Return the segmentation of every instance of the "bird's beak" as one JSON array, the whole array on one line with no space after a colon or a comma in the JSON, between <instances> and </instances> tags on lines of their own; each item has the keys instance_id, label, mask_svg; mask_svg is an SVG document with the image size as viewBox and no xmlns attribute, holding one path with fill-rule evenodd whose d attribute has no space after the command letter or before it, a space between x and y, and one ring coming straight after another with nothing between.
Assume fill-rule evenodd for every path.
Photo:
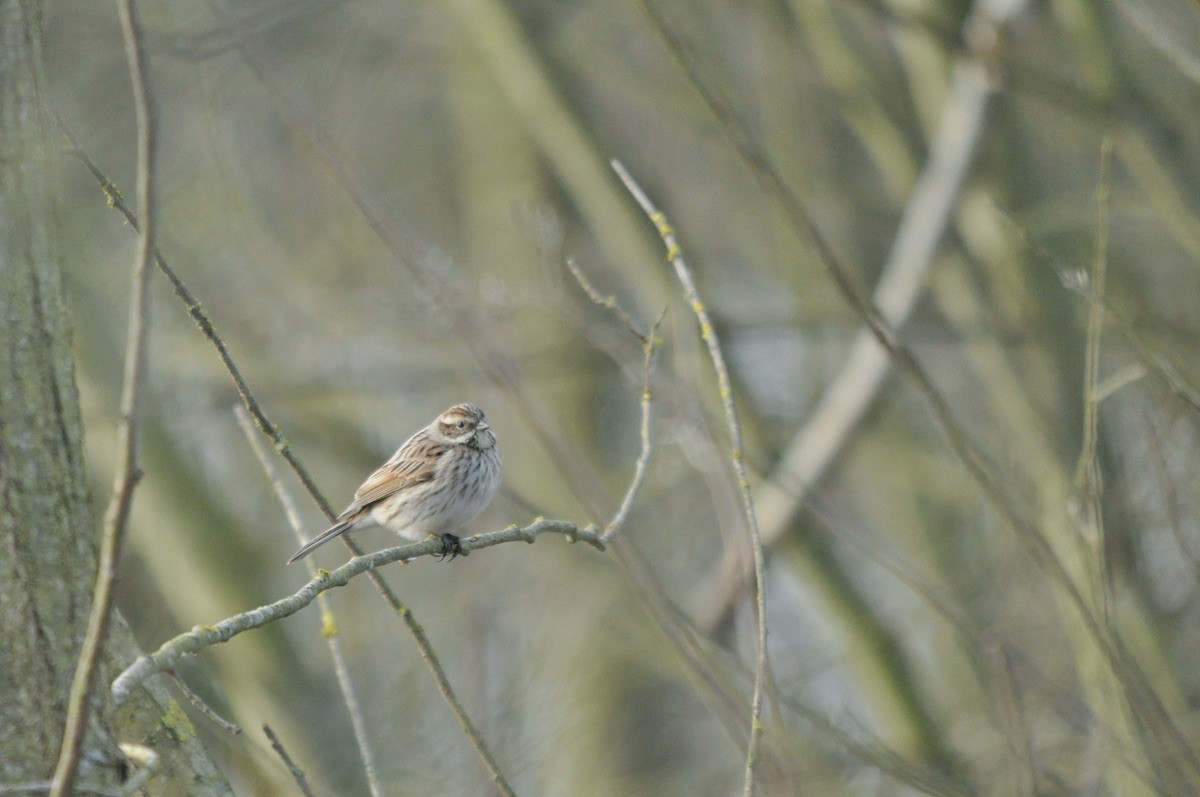
<instances>
[{"instance_id":1,"label":"bird's beak","mask_svg":"<svg viewBox=\"0 0 1200 797\"><path fill-rule=\"evenodd\" d=\"M477 431L484 431L490 429L490 425L485 422L479 424L476 428Z\"/></svg>"}]
</instances>

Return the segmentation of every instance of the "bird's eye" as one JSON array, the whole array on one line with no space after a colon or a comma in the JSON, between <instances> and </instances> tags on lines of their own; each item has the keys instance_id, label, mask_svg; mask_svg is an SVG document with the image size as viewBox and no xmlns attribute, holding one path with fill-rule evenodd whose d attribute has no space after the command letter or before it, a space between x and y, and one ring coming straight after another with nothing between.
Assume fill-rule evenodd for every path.
<instances>
[{"instance_id":1,"label":"bird's eye","mask_svg":"<svg viewBox=\"0 0 1200 797\"><path fill-rule=\"evenodd\" d=\"M465 422L460 420L457 424L457 428L461 429L465 428Z\"/></svg>"}]
</instances>

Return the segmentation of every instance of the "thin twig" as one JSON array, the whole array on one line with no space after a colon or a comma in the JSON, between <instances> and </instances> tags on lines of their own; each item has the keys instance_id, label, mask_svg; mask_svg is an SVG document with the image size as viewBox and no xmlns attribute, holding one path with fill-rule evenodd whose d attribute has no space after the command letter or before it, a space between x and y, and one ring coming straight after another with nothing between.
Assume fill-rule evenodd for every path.
<instances>
[{"instance_id":1,"label":"thin twig","mask_svg":"<svg viewBox=\"0 0 1200 797\"><path fill-rule=\"evenodd\" d=\"M658 344L657 332L666 316L667 308L663 309L648 333L642 333L631 317L621 306L613 295L602 295L572 259L568 258L566 262L567 267L587 296L596 304L609 310L641 342L643 349L643 381L640 401L641 413L640 431L641 449L630 484L617 511L605 528L602 539L605 543L610 542L624 527L637 495L644 481L653 447L650 431L652 393L651 382Z\"/></svg>"},{"instance_id":2,"label":"thin twig","mask_svg":"<svg viewBox=\"0 0 1200 797\"><path fill-rule=\"evenodd\" d=\"M1078 272L1063 265L1047 248L1031 237L1029 230L1018 221L1010 210L999 206L994 206L1001 220L1005 222L1009 230L1036 259L1054 270L1065 288L1091 302L1099 302L1103 308L1110 326L1121 333L1150 373L1155 374L1168 389L1195 413L1200 413L1200 389L1188 382L1162 353L1145 341L1130 318L1106 298L1101 300L1094 296L1086 279L1080 279Z\"/></svg>"},{"instance_id":3,"label":"thin twig","mask_svg":"<svg viewBox=\"0 0 1200 797\"><path fill-rule=\"evenodd\" d=\"M347 584L353 577L401 560L411 560L422 556L439 555L443 552L443 541L435 537L418 542L385 549L369 554L355 557L333 571L322 569L301 589L287 597L225 619L213 625L201 625L166 642L154 653L140 656L113 681L111 691L117 703L123 703L140 683L152 675L172 668L181 659L211 645L227 641L238 634L294 614L310 604L322 593ZM471 551L520 540L531 544L542 533L562 534L573 542L584 542L599 550L606 548L595 525L582 528L571 522L542 518L523 528L514 525L504 529L460 539L462 556Z\"/></svg>"},{"instance_id":4,"label":"thin twig","mask_svg":"<svg viewBox=\"0 0 1200 797\"><path fill-rule=\"evenodd\" d=\"M607 309L615 315L626 327L634 335L645 345L648 340L647 335L641 332L632 318L617 301L615 295L610 294L604 295L599 291L578 266L573 258L567 258L566 265L568 269L589 298L596 304Z\"/></svg>"},{"instance_id":5,"label":"thin twig","mask_svg":"<svg viewBox=\"0 0 1200 797\"><path fill-rule=\"evenodd\" d=\"M651 433L651 405L653 398L651 382L658 344L657 332L666 315L665 307L643 340L643 374L642 393L640 399L640 428L641 450L635 465L634 474L620 506L606 527L601 539L607 544L624 528L634 502L644 481L653 449Z\"/></svg>"},{"instance_id":6,"label":"thin twig","mask_svg":"<svg viewBox=\"0 0 1200 797\"><path fill-rule=\"evenodd\" d=\"M154 252L155 263L170 282L175 292L183 301L189 314L206 339L213 345L222 364L231 378L243 403L261 432L270 438L275 449L279 451L323 513L330 518L336 516L331 507L317 488L314 481L276 425L270 419L251 391L223 340L218 334L210 318L199 301L156 248ZM72 145L72 151L98 183L110 207L120 212L135 231L140 231L139 217L130 209L118 187L109 179L81 146L65 123L59 118L59 126Z\"/></svg>"},{"instance_id":7,"label":"thin twig","mask_svg":"<svg viewBox=\"0 0 1200 797\"><path fill-rule=\"evenodd\" d=\"M1109 244L1112 141L1108 135L1102 141L1099 179L1096 195L1097 231L1090 290L1091 298L1088 318L1084 394L1084 431L1076 483L1083 496L1082 541L1083 578L1091 578L1087 590L1107 634L1100 648L1123 690L1119 697L1108 691L1097 692L1101 716L1112 718L1118 750L1140 747L1143 758L1138 762L1123 761L1132 776L1144 782L1162 775L1161 761L1168 760L1179 769L1173 775L1190 782L1200 773L1200 762L1193 747L1170 717L1146 675L1121 640L1114 613L1113 597L1115 588L1107 557L1102 499L1103 487L1098 455L1098 415L1100 402L1125 378L1119 374L1102 382L1099 378L1100 351L1105 314L1107 257ZM1189 777L1179 770L1190 767L1193 776ZM1166 757L1162 751L1173 749Z\"/></svg>"},{"instance_id":8,"label":"thin twig","mask_svg":"<svg viewBox=\"0 0 1200 797\"><path fill-rule=\"evenodd\" d=\"M1084 587L1101 621L1120 650L1120 639L1113 614L1113 586L1105 539L1105 519L1102 506L1103 484L1098 454L1099 432L1098 424L1101 396L1100 363L1104 318L1103 302L1106 295L1107 262L1111 221L1109 204L1111 185L1112 138L1107 134L1101 141L1100 166L1096 194L1096 239L1090 281L1095 301L1089 302L1085 344L1085 364L1082 391L1082 440L1075 478L1082 505L1079 515L1079 553ZM1139 696L1131 690L1129 695L1116 695L1110 690L1093 690L1094 710L1105 719L1112 718L1119 745L1135 747L1140 740L1145 750L1141 729L1130 726L1124 704L1127 700L1137 712L1140 708ZM1116 776L1117 780L1107 781L1117 791L1125 791L1123 778ZM1133 765L1128 767L1137 778L1142 778L1141 766ZM1138 764L1152 764L1153 759L1148 756Z\"/></svg>"},{"instance_id":9,"label":"thin twig","mask_svg":"<svg viewBox=\"0 0 1200 797\"><path fill-rule=\"evenodd\" d=\"M303 770L296 764L268 724L264 723L262 729L271 745L291 774L297 786L305 797L315 797L308 784Z\"/></svg>"},{"instance_id":10,"label":"thin twig","mask_svg":"<svg viewBox=\"0 0 1200 797\"><path fill-rule=\"evenodd\" d=\"M51 797L61 797L72 794L92 700L91 690L108 631L112 608L112 595L135 488L142 475L138 459L141 389L147 343L149 267L153 259L157 208L155 197L156 134L155 109L135 0L120 0L118 6L133 94L137 129L136 185L139 215L144 219L132 267L131 292L118 430L117 459L111 495L102 525L96 578L88 623L69 694L66 721L61 749L52 781Z\"/></svg>"},{"instance_id":11,"label":"thin twig","mask_svg":"<svg viewBox=\"0 0 1200 797\"><path fill-rule=\"evenodd\" d=\"M382 788L365 722L340 644L337 621L329 598L322 593L318 598L323 637L329 649L335 674L350 721L371 794L375 797L382 797ZM235 414L251 448L263 469L298 541L302 544L305 540L304 531L297 507L276 471L270 456L253 427L253 423L243 405L235 405ZM311 577L316 577L316 566L311 558L304 561Z\"/></svg>"},{"instance_id":12,"label":"thin twig","mask_svg":"<svg viewBox=\"0 0 1200 797\"><path fill-rule=\"evenodd\" d=\"M171 676L176 686L193 707L212 722L232 735L240 735L243 731L240 725L222 716L188 686L176 671L171 671Z\"/></svg>"},{"instance_id":13,"label":"thin twig","mask_svg":"<svg viewBox=\"0 0 1200 797\"><path fill-rule=\"evenodd\" d=\"M732 384L718 338L707 310L700 298L694 280L666 216L657 208L621 163L614 159L611 164L627 189L656 227L667 249L667 255L683 288L686 299L697 318L701 334L713 364L730 436L732 466L739 485L741 500L754 555L755 599L757 634L754 684L751 705L750 735L747 747L743 796L750 797L755 792L756 767L762 730L761 719L767 659L767 639L765 593L765 557L747 469L744 460L741 428L733 398Z\"/></svg>"},{"instance_id":14,"label":"thin twig","mask_svg":"<svg viewBox=\"0 0 1200 797\"><path fill-rule=\"evenodd\" d=\"M1082 492L1084 504L1082 538L1087 556L1086 561L1099 576L1089 591L1101 604L1097 609L1111 630L1110 584L1105 575L1104 517L1100 502L1103 490L1097 449L1100 396L1100 357L1104 318L1102 303L1106 293L1107 256L1110 226L1109 201L1113 141L1106 135L1101 144L1100 174L1096 194L1096 210L1097 230L1090 289L1097 300L1089 303L1085 348L1085 365L1083 391L1083 427L1081 448L1076 471L1076 487Z\"/></svg>"},{"instance_id":15,"label":"thin twig","mask_svg":"<svg viewBox=\"0 0 1200 797\"><path fill-rule=\"evenodd\" d=\"M622 544L625 540L613 539L624 525L643 478L650 454L649 414L652 392L648 390L652 354L644 349L647 355L643 362L644 385L642 397L642 450L633 478L619 509L607 526L602 538L615 543L613 549L620 561L633 572L634 582L646 584L648 591L643 597L646 606L661 628L675 645L678 653L694 673L699 684L708 690L707 703L735 746L741 749L747 742L748 732L740 726L740 708L730 690L720 683L709 660L710 652L704 648L702 636L689 619L662 590L648 572L643 559L630 547L626 556ZM593 302L612 311L645 346L659 344L654 333L665 316L660 316L649 335L644 335L612 295L603 295L577 266L573 259L568 258L567 266L583 290Z\"/></svg>"},{"instance_id":16,"label":"thin twig","mask_svg":"<svg viewBox=\"0 0 1200 797\"><path fill-rule=\"evenodd\" d=\"M1081 449L1076 468L1076 486L1082 489L1094 489L1100 487L1097 483L1097 432L1100 344L1103 325L1103 303L1106 291L1107 251L1110 225L1109 204L1112 138L1104 137L1101 149L1100 175L1096 192L1096 212L1097 230L1090 289L1094 300L1089 303L1085 352L1083 430Z\"/></svg>"}]
</instances>

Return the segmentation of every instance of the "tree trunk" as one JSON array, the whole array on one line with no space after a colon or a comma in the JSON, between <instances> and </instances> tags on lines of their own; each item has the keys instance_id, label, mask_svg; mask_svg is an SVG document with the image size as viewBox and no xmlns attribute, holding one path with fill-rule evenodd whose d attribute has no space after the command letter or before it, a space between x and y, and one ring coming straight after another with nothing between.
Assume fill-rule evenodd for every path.
<instances>
[{"instance_id":1,"label":"tree trunk","mask_svg":"<svg viewBox=\"0 0 1200 797\"><path fill-rule=\"evenodd\" d=\"M0 231L0 696L0 786L46 781L52 773L61 741L69 688L87 618L96 564L96 523L89 504L71 340L55 243L56 216L49 188L54 182L50 157L60 139L43 106L40 39L40 4L35 0L0 0ZM119 785L126 768L116 742L152 743L161 758L146 793L204 795L230 793L228 786L203 754L186 719L161 686L144 689L119 712L114 709L107 688L114 670L128 662L137 651L127 628L118 616L113 624L93 700L92 720L78 782L81 787Z\"/></svg>"}]
</instances>

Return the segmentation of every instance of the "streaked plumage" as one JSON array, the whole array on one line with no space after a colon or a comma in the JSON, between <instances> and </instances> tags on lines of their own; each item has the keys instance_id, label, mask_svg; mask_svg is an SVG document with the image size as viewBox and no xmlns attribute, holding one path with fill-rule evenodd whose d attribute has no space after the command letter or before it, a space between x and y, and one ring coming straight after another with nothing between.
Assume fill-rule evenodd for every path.
<instances>
[{"instance_id":1,"label":"streaked plumage","mask_svg":"<svg viewBox=\"0 0 1200 797\"><path fill-rule=\"evenodd\" d=\"M495 434L487 423L483 411L473 404L458 404L448 409L402 445L389 460L367 478L356 492L352 503L338 516L336 524L303 546L288 562L294 562L330 539L347 531L376 525L383 526L410 540L420 540L433 533L453 537L449 533L475 519L487 506L500 484L502 465Z\"/></svg>"}]
</instances>

